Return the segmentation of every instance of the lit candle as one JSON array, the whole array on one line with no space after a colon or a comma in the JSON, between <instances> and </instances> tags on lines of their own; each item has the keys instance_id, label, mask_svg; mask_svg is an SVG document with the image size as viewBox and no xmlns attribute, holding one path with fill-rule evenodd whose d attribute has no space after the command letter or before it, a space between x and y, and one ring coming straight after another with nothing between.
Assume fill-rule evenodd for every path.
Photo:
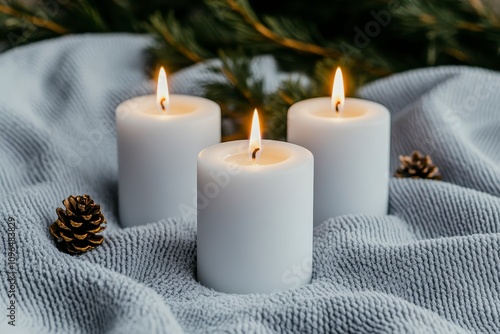
<instances>
[{"instance_id":1,"label":"lit candle","mask_svg":"<svg viewBox=\"0 0 500 334\"><path fill-rule=\"evenodd\" d=\"M374 102L353 98L345 99L342 75L340 67L336 73L331 97L314 98L296 103L288 110L288 141L306 147L313 153L315 160L314 218L315 226L332 217L347 214L383 215L387 214L388 200L389 151L390 147L390 115L387 108Z\"/></svg>"},{"instance_id":2,"label":"lit candle","mask_svg":"<svg viewBox=\"0 0 500 334\"><path fill-rule=\"evenodd\" d=\"M229 293L263 293L295 287L306 284L310 281L312 269L313 209L313 156L309 151L296 145L278 141L260 140L258 117L255 110L250 140L227 142L206 148L198 155L198 171L197 268L198 278L201 283L218 291Z\"/></svg>"},{"instance_id":3,"label":"lit candle","mask_svg":"<svg viewBox=\"0 0 500 334\"><path fill-rule=\"evenodd\" d=\"M170 217L182 217L189 216L190 212L183 212L182 207L191 205L196 197L196 156L203 148L220 142L220 108L215 102L199 97L180 95L169 95L165 72L162 67L159 74L157 94L138 97L125 101L116 108L119 170L119 209L121 224L126 227L153 222Z\"/></svg>"}]
</instances>

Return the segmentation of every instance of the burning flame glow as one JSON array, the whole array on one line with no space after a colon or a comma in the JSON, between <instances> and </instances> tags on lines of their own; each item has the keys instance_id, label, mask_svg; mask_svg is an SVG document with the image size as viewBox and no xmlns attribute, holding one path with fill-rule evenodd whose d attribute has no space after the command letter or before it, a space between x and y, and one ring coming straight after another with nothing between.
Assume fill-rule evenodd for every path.
<instances>
[{"instance_id":1,"label":"burning flame glow","mask_svg":"<svg viewBox=\"0 0 500 334\"><path fill-rule=\"evenodd\" d=\"M158 76L157 89L157 106L158 110L162 113L168 113L170 105L170 102L168 88L167 78L165 70L162 66L161 68Z\"/></svg>"},{"instance_id":2,"label":"burning flame glow","mask_svg":"<svg viewBox=\"0 0 500 334\"><path fill-rule=\"evenodd\" d=\"M345 104L345 98L344 85L342 73L340 67L338 67L335 74L332 92L332 108L334 112L337 116L342 116Z\"/></svg>"},{"instance_id":3,"label":"burning flame glow","mask_svg":"<svg viewBox=\"0 0 500 334\"><path fill-rule=\"evenodd\" d=\"M258 113L256 109L255 109L253 115L251 133L249 143L249 148L248 150L250 158L254 161L258 159L261 154L262 150L261 137L259 119Z\"/></svg>"}]
</instances>

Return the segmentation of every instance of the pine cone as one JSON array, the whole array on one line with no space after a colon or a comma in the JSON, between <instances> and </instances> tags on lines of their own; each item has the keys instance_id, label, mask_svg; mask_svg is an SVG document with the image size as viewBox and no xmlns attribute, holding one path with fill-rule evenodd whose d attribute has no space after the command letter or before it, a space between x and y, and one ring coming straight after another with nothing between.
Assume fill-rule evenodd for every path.
<instances>
[{"instance_id":1,"label":"pine cone","mask_svg":"<svg viewBox=\"0 0 500 334\"><path fill-rule=\"evenodd\" d=\"M418 151L414 151L411 156L400 156L401 165L396 171L394 176L397 178L417 178L424 179L441 180L442 178L438 167L434 165L429 155L425 156Z\"/></svg>"},{"instance_id":2,"label":"pine cone","mask_svg":"<svg viewBox=\"0 0 500 334\"><path fill-rule=\"evenodd\" d=\"M58 219L49 228L50 232L57 240L61 248L66 251L73 254L77 254L89 251L102 244L104 237L96 234L107 228L101 224L106 224L106 220L102 214L100 206L95 203L88 194L81 196L71 196L63 201L65 209L57 208Z\"/></svg>"}]
</instances>

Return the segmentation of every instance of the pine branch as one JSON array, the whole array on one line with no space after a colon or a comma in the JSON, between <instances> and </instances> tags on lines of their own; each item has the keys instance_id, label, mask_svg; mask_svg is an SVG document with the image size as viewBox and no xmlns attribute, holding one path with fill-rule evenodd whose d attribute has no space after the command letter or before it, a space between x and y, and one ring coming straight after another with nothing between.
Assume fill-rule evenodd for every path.
<instances>
[{"instance_id":1,"label":"pine branch","mask_svg":"<svg viewBox=\"0 0 500 334\"><path fill-rule=\"evenodd\" d=\"M402 23L402 32L410 36L423 33L427 38L428 55L427 60L427 65L434 65L442 62L449 63L451 61L442 61L442 56L447 55L459 63L472 64L477 63L482 58L484 66L498 68L498 50L500 46L500 23L483 4L475 0L463 0L459 2L447 0L438 3L428 0L421 1L413 0L407 0L404 6L394 14ZM476 49L488 50L489 57L478 57ZM490 41L483 44L479 41L486 38ZM479 47L470 47L477 43Z\"/></svg>"},{"instance_id":2,"label":"pine branch","mask_svg":"<svg viewBox=\"0 0 500 334\"><path fill-rule=\"evenodd\" d=\"M230 55L227 54L223 51L219 51L219 57L222 62L221 72L233 86L237 88L238 90L247 101L257 107L261 106L264 95L262 87L263 87L263 82L261 78L254 78L251 65L251 59L247 58L241 53L236 52Z\"/></svg>"},{"instance_id":3,"label":"pine branch","mask_svg":"<svg viewBox=\"0 0 500 334\"><path fill-rule=\"evenodd\" d=\"M336 50L324 48L314 44L303 42L302 41L284 37L276 34L262 23L251 9L245 0L226 0L231 9L240 14L245 21L256 31L265 38L284 47L292 49L300 52L313 54L313 55L325 57L338 57L342 54Z\"/></svg>"},{"instance_id":4,"label":"pine branch","mask_svg":"<svg viewBox=\"0 0 500 334\"><path fill-rule=\"evenodd\" d=\"M187 58L194 63L201 62L205 59L199 55L184 45L181 41L182 38L178 36L179 32L181 31L180 24L176 21L172 11L165 20L159 12L151 18L151 23L153 27L157 29L157 30L169 45L173 46L176 49ZM170 27L166 24L170 23ZM189 42L193 42L192 40Z\"/></svg>"},{"instance_id":5,"label":"pine branch","mask_svg":"<svg viewBox=\"0 0 500 334\"><path fill-rule=\"evenodd\" d=\"M251 58L243 56L240 51L229 54L220 53L222 62L220 66L215 66L211 68L214 74L222 75L228 80L224 82L218 81L204 83L205 96L221 104L223 118L229 118L235 123L236 131L232 133L223 133L223 141L248 138L251 111L257 107L264 124L263 130L265 138L284 140L286 136L286 116L288 108L295 102L308 98L322 95L317 85L304 76L296 76L282 82L275 92L265 94L264 89L264 78L256 77L253 71L253 62Z\"/></svg>"},{"instance_id":6,"label":"pine branch","mask_svg":"<svg viewBox=\"0 0 500 334\"><path fill-rule=\"evenodd\" d=\"M267 97L264 109L266 116L267 114L265 130L268 138L278 140L286 140L287 135L286 131L287 125L287 112L291 105L299 101L310 98L320 96L318 87L307 79L303 77L291 78L282 82L276 92Z\"/></svg>"},{"instance_id":7,"label":"pine branch","mask_svg":"<svg viewBox=\"0 0 500 334\"><path fill-rule=\"evenodd\" d=\"M263 79L255 77L252 73L252 62L251 58L246 57L239 52L233 52L229 54L221 51L219 57L221 61L220 65L213 66L209 69L216 75L223 76L227 81L206 82L202 85L205 91L205 96L217 102L221 105L222 113L222 117L228 117L238 122L239 120L246 119L252 110L256 108L260 110L264 110L266 95L263 90ZM229 138L236 139L246 138L248 130L246 127L247 122L239 122L237 132L230 134L224 134L225 140Z\"/></svg>"},{"instance_id":8,"label":"pine branch","mask_svg":"<svg viewBox=\"0 0 500 334\"><path fill-rule=\"evenodd\" d=\"M149 18L149 23L143 25L143 28L157 37L158 44L150 49L159 61L160 60L166 64L172 69L178 69L196 63L202 62L207 59L214 57L214 54L212 53L197 42L194 31L187 27L183 27L171 11L165 18L161 13L158 12Z\"/></svg>"},{"instance_id":9,"label":"pine branch","mask_svg":"<svg viewBox=\"0 0 500 334\"><path fill-rule=\"evenodd\" d=\"M48 30L54 33L59 35L63 35L69 33L69 30L62 26L54 22L49 20L45 17L43 18L27 12L22 11L11 6L0 4L0 12L10 17L16 18L20 20L25 20L29 23L39 28Z\"/></svg>"},{"instance_id":10,"label":"pine branch","mask_svg":"<svg viewBox=\"0 0 500 334\"><path fill-rule=\"evenodd\" d=\"M82 22L80 24L84 23L88 30L95 32L105 32L111 30L110 26L107 23L97 8L93 6L86 0L78 0L80 1L73 2L67 5L66 9L68 10L67 16L70 16L74 18L78 18L78 22ZM81 30L80 26L78 30Z\"/></svg>"},{"instance_id":11,"label":"pine branch","mask_svg":"<svg viewBox=\"0 0 500 334\"><path fill-rule=\"evenodd\" d=\"M290 20L273 18L268 16L264 19L275 30L272 30L262 23L252 9L246 0L208 0L207 3L216 12L226 13L226 18L230 19L233 24L237 22L233 15L223 8L227 7L240 16L248 26L252 28L253 32L271 43L281 47L293 50L293 51L319 57L332 58L340 58L344 56L343 52L336 49L311 43L304 40L313 41L311 37L317 30L313 28L313 33L309 34L306 33L305 25L302 24L297 27L297 22L293 23ZM354 59L358 66L379 76L384 76L389 75L392 71L388 69L377 68L361 59ZM286 36L291 34L286 32L294 31L296 36L301 36L303 41ZM252 33L245 31L248 36L252 36ZM241 23L236 26L241 27Z\"/></svg>"}]
</instances>

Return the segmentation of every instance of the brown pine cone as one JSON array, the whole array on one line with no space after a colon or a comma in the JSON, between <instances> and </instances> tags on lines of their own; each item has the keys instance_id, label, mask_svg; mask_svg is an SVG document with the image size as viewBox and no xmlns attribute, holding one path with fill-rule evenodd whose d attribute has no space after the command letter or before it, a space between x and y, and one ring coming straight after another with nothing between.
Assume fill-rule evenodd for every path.
<instances>
[{"instance_id":1,"label":"brown pine cone","mask_svg":"<svg viewBox=\"0 0 500 334\"><path fill-rule=\"evenodd\" d=\"M55 209L59 218L49 227L50 232L58 241L60 248L70 253L75 254L86 252L93 249L102 243L105 238L101 235L96 235L106 228L103 224L106 224L106 220L102 214L100 206L95 203L88 194L81 196L71 196L63 201L65 209L59 208Z\"/></svg>"},{"instance_id":2,"label":"brown pine cone","mask_svg":"<svg viewBox=\"0 0 500 334\"><path fill-rule=\"evenodd\" d=\"M417 178L424 179L441 180L442 178L438 167L434 165L429 155L425 156L418 151L414 151L410 156L400 156L401 165L396 171L394 176L397 178Z\"/></svg>"}]
</instances>

